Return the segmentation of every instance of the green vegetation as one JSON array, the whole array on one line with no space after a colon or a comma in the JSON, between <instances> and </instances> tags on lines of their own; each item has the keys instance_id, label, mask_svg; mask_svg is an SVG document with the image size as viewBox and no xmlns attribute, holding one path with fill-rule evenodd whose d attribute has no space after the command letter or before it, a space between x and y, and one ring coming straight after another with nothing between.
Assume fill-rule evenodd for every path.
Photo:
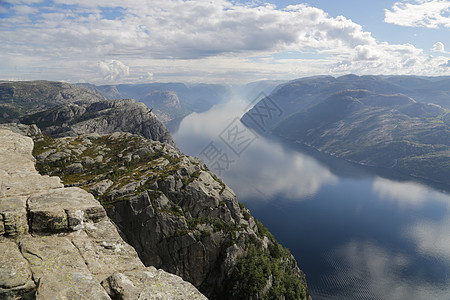
<instances>
[{"instance_id":1,"label":"green vegetation","mask_svg":"<svg viewBox=\"0 0 450 300\"><path fill-rule=\"evenodd\" d=\"M189 229L192 230L196 229L197 225L202 224L208 224L213 226L215 232L216 231L222 231L230 234L240 230L241 228L238 226L221 220L221 219L205 217L194 217L196 218L191 218L186 220Z\"/></svg>"},{"instance_id":2,"label":"green vegetation","mask_svg":"<svg viewBox=\"0 0 450 300\"><path fill-rule=\"evenodd\" d=\"M223 298L236 299L250 299L258 296L262 299L281 299L283 295L287 299L305 299L309 294L305 282L300 281L294 271L296 266L290 266L285 263L290 256L290 252L275 242L266 249L254 243L248 243L246 255L238 262L233 271L227 288L228 294ZM272 280L272 287L264 294L259 294L267 285Z\"/></svg>"},{"instance_id":3,"label":"green vegetation","mask_svg":"<svg viewBox=\"0 0 450 300\"><path fill-rule=\"evenodd\" d=\"M183 180L183 185L186 186L193 182L195 180L199 178L200 174L201 171L196 171L192 173L189 178L185 178L185 180Z\"/></svg>"}]
</instances>

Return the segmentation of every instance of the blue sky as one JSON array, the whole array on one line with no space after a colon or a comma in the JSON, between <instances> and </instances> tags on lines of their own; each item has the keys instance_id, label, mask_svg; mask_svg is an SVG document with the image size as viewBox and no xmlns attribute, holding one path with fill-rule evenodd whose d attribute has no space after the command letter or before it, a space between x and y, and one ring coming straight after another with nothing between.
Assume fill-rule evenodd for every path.
<instances>
[{"instance_id":1,"label":"blue sky","mask_svg":"<svg viewBox=\"0 0 450 300\"><path fill-rule=\"evenodd\" d=\"M41 79L102 84L165 81L241 83L264 79L291 79L312 75L375 74L400 74L438 76L450 74L450 0L312 0L308 1L180 0L0 0L0 80L28 80Z\"/></svg>"}]
</instances>

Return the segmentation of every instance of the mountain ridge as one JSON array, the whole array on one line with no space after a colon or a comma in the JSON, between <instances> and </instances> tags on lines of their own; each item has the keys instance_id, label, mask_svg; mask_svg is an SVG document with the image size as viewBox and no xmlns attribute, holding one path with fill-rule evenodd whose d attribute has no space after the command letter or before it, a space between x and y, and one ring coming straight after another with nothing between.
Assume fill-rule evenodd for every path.
<instances>
[{"instance_id":1,"label":"mountain ridge","mask_svg":"<svg viewBox=\"0 0 450 300\"><path fill-rule=\"evenodd\" d=\"M286 84L278 89L247 112L241 119L244 124L266 134L274 134L291 141L296 141L315 148L322 152L364 165L391 168L413 176L450 185L450 110L433 103L421 102L410 96L416 92L407 93L403 87L399 88L394 84L379 76L364 76L348 75L339 78L327 77L299 79ZM268 107L281 113L270 118L266 117L263 121L265 126L261 126L261 110ZM405 81L409 79L414 83L418 78L400 77L388 77ZM445 80L435 80L427 83L439 83ZM445 104L450 105L450 97ZM446 89L450 93L450 86Z\"/></svg>"}]
</instances>

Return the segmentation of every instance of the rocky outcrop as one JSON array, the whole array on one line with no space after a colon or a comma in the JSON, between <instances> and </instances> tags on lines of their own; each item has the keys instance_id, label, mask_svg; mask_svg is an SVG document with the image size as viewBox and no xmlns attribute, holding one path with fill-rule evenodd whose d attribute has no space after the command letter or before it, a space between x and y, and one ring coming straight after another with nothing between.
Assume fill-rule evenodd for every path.
<instances>
[{"instance_id":1,"label":"rocky outcrop","mask_svg":"<svg viewBox=\"0 0 450 300\"><path fill-rule=\"evenodd\" d=\"M137 103L132 99L123 99L119 100L111 100L99 101L92 103L74 103L61 106L48 110L24 117L20 121L26 124L36 124L45 134L57 137L68 136L75 136L81 134L88 134L92 133L107 134L121 131L140 135L146 138L166 143L175 146L175 144L170 133L159 119L142 103Z\"/></svg>"},{"instance_id":2,"label":"rocky outcrop","mask_svg":"<svg viewBox=\"0 0 450 300\"><path fill-rule=\"evenodd\" d=\"M47 138L37 142L34 154L38 160L37 167L41 173L60 176L66 186L77 186L93 193L106 209L108 215L125 235L128 241L135 249L146 266L154 266L175 274L192 283L202 292L212 299L249 299L291 297L295 299L303 299L308 297L305 279L289 251L281 247L263 225L253 218L248 210L238 202L233 191L211 172L201 160L184 155L172 146L127 133L116 133L109 135L86 135L53 139Z\"/></svg>"},{"instance_id":3,"label":"rocky outcrop","mask_svg":"<svg viewBox=\"0 0 450 300\"><path fill-rule=\"evenodd\" d=\"M33 143L32 139L6 129L0 129L0 299L207 299L189 283L185 282L179 277L151 267L145 267L134 249L121 238L118 231L108 218L103 207L91 194L77 187L64 188L58 177L41 176L35 169L32 155Z\"/></svg>"},{"instance_id":4,"label":"rocky outcrop","mask_svg":"<svg viewBox=\"0 0 450 300\"><path fill-rule=\"evenodd\" d=\"M89 103L106 100L106 98L93 89L87 87L74 85L62 82L40 81L24 81L12 82L0 82L0 122L16 122L21 116L40 111L71 103Z\"/></svg>"}]
</instances>

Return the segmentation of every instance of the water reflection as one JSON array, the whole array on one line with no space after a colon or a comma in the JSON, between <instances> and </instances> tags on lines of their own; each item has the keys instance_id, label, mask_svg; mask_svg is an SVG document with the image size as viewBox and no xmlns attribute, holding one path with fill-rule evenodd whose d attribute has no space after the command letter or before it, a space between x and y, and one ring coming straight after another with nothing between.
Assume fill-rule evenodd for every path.
<instances>
[{"instance_id":1,"label":"water reflection","mask_svg":"<svg viewBox=\"0 0 450 300\"><path fill-rule=\"evenodd\" d=\"M448 265L450 262L450 215L447 214L446 218L439 221L421 220L412 226L409 231L410 236L414 239L422 255L433 256L438 259L447 261ZM447 278L450 274L446 274Z\"/></svg>"},{"instance_id":2,"label":"water reflection","mask_svg":"<svg viewBox=\"0 0 450 300\"><path fill-rule=\"evenodd\" d=\"M422 206L432 199L439 195L437 194L430 196L431 191L421 184L413 182L400 182L386 179L379 177L375 177L373 181L372 191L380 200L392 202L402 207L409 206Z\"/></svg>"},{"instance_id":3,"label":"water reflection","mask_svg":"<svg viewBox=\"0 0 450 300\"><path fill-rule=\"evenodd\" d=\"M396 252L371 241L352 240L346 244L335 249L331 252L327 258L330 264L336 268L334 272L323 279L324 285L328 287L327 291L317 291L317 299L407 299L411 300L432 299L447 299L450 294L450 286L445 282L438 284L432 282L425 274L417 277L416 274L406 274L412 270L417 270L417 263L413 257L403 252ZM335 292L330 296L330 290ZM446 276L444 272L442 276Z\"/></svg>"},{"instance_id":4,"label":"water reflection","mask_svg":"<svg viewBox=\"0 0 450 300\"><path fill-rule=\"evenodd\" d=\"M276 194L286 199L299 200L308 198L313 195L325 184L337 184L337 178L330 171L315 160L308 157L271 140L260 136L239 156L228 153L233 162L230 166L220 174L227 184L232 187L241 199L250 197L270 201ZM185 118L182 122L178 132L174 134L174 138L182 151L190 155L198 156L210 141L222 146L221 150L228 148L219 137L220 133L236 118L243 114L248 103L239 99L235 99L227 103L215 106L207 112L199 114L195 113ZM210 169L214 170L213 166L209 165Z\"/></svg>"},{"instance_id":5,"label":"water reflection","mask_svg":"<svg viewBox=\"0 0 450 300\"><path fill-rule=\"evenodd\" d=\"M306 274L314 299L449 299L450 291L450 195L436 190L409 177L382 169L365 168L306 149L298 145L284 143L259 136L241 155L232 157L234 163L220 175L224 181L235 190L239 200L245 202L255 216L262 221L282 244L290 249ZM208 143L212 141L226 150L226 144L218 137L229 123L244 112L245 101L236 100L214 107L210 111L200 114L192 114L183 120L179 130L174 137L181 150L190 155L197 156Z\"/></svg>"},{"instance_id":6,"label":"water reflection","mask_svg":"<svg viewBox=\"0 0 450 300\"><path fill-rule=\"evenodd\" d=\"M338 179L327 169L318 164L316 161L304 155L290 151L277 144L260 137L243 155L236 165L229 172L224 174L224 180L235 189L236 193L241 197L246 198L253 198L260 197L261 200L272 201L278 198L282 198L288 200L300 200L307 199L314 195L324 185L332 185L337 184ZM247 184L242 184L243 178Z\"/></svg>"}]
</instances>

